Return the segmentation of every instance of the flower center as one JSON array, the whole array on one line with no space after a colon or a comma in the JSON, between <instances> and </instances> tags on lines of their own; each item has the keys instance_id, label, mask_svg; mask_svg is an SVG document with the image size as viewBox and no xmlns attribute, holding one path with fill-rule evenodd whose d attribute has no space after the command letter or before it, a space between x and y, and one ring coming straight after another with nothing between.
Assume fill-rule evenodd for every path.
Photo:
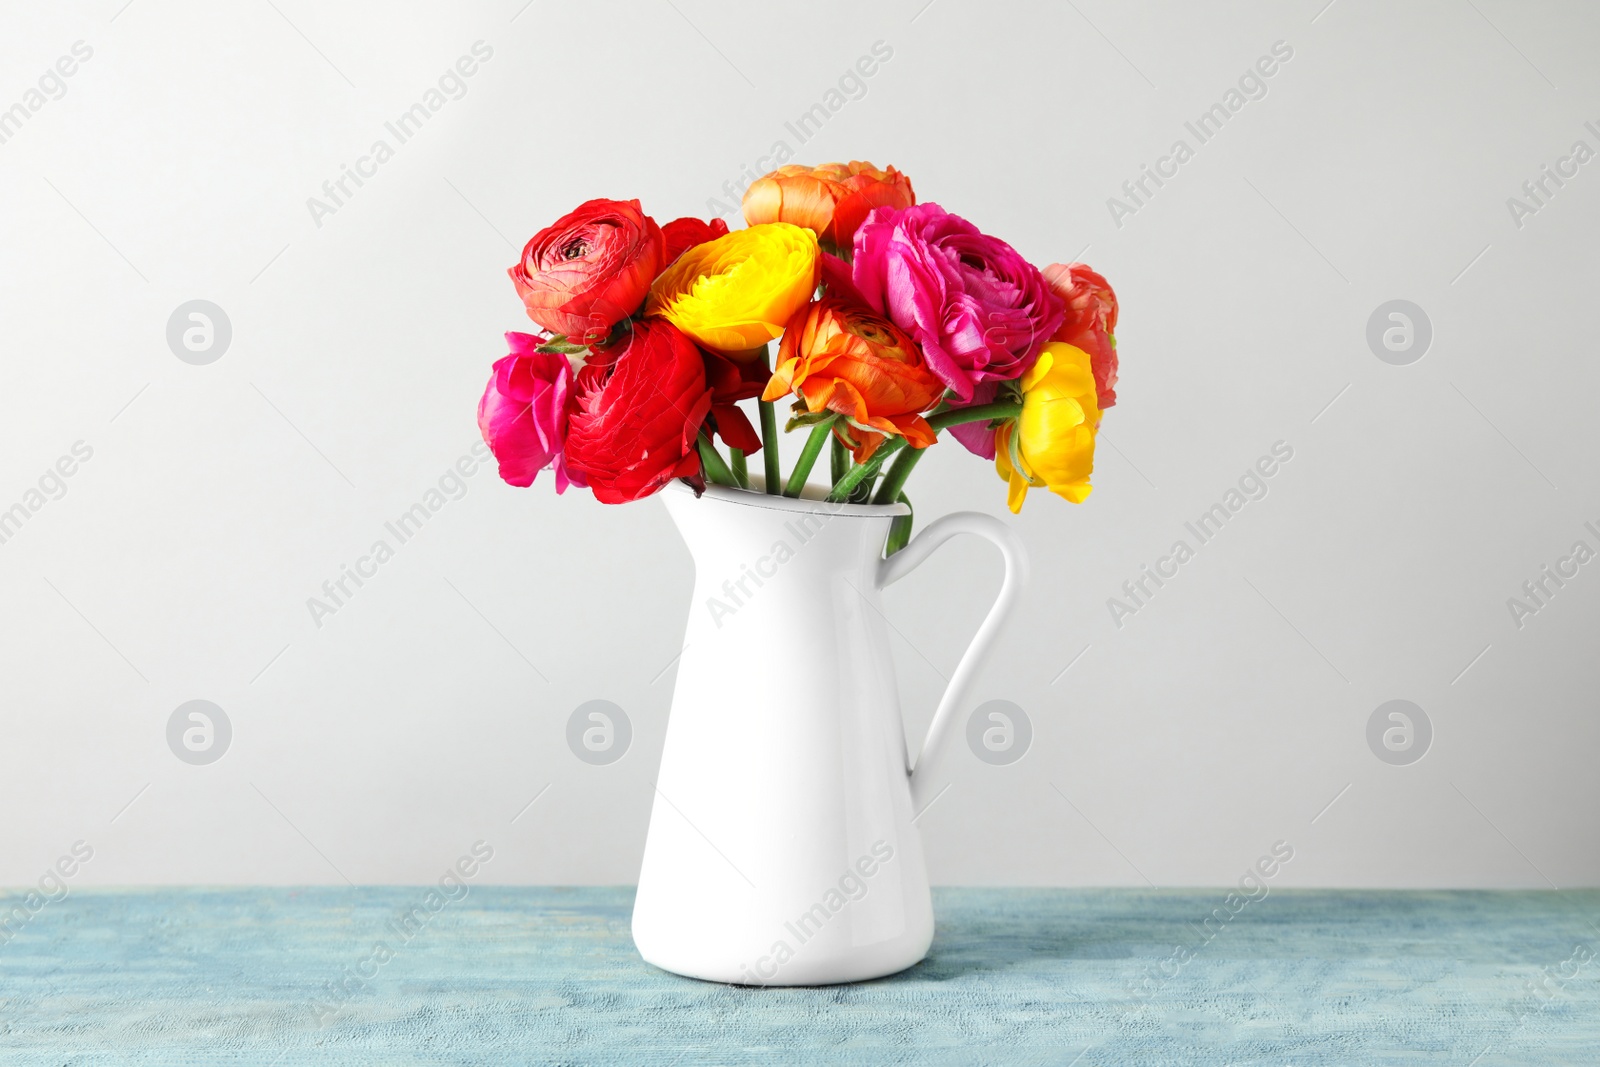
<instances>
[{"instance_id":1,"label":"flower center","mask_svg":"<svg viewBox=\"0 0 1600 1067\"><path fill-rule=\"evenodd\" d=\"M853 330L857 335L875 344L885 346L892 345L893 339L888 333L872 323L858 321L853 324Z\"/></svg>"}]
</instances>

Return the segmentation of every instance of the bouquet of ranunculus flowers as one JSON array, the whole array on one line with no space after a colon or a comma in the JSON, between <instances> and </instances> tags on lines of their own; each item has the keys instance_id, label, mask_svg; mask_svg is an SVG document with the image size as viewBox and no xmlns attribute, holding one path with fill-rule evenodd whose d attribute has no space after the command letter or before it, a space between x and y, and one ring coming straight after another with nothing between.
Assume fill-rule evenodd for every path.
<instances>
[{"instance_id":1,"label":"bouquet of ranunculus flowers","mask_svg":"<svg viewBox=\"0 0 1600 1067\"><path fill-rule=\"evenodd\" d=\"M707 482L750 490L747 455L761 452L766 493L799 497L824 448L830 448L831 501L904 502L904 483L919 458L946 427L969 450L994 462L1017 512L1030 486L1041 486L1075 503L1087 498L1100 413L1115 402L1117 298L1104 278L1083 264L1053 264L1040 271L1008 245L934 203L917 204L910 180L894 169L854 163L782 167L751 184L742 201L747 228L730 232L724 221L681 218L660 226L633 201L591 200L534 236L510 274L529 316L546 334L507 333L511 353L498 361L479 407L479 426L508 484L529 486L540 470L553 469L558 494L574 483L608 504L640 499L680 477L700 491ZM807 428L806 440L786 480L780 472L775 401L794 396L786 430ZM909 537L909 521L895 520L889 551ZM759 434L738 403L757 399Z\"/></svg>"}]
</instances>

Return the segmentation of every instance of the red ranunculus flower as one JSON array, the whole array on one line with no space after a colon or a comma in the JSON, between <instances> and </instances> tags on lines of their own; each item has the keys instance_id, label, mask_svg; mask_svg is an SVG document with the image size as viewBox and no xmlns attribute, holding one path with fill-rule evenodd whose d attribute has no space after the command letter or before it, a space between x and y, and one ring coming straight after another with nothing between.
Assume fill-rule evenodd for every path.
<instances>
[{"instance_id":1,"label":"red ranunculus flower","mask_svg":"<svg viewBox=\"0 0 1600 1067\"><path fill-rule=\"evenodd\" d=\"M1052 339L1073 345L1089 354L1097 389L1098 406L1102 411L1115 404L1118 361L1114 339L1118 316L1118 303L1114 292L1104 277L1082 263L1048 265L1042 272L1052 291L1065 305L1066 317Z\"/></svg>"},{"instance_id":2,"label":"red ranunculus flower","mask_svg":"<svg viewBox=\"0 0 1600 1067\"><path fill-rule=\"evenodd\" d=\"M739 401L760 396L770 376L760 361L736 362L720 353L702 348L708 385L712 391L711 410L717 433L728 446L750 453L761 450L762 442L745 413L735 405Z\"/></svg>"},{"instance_id":3,"label":"red ranunculus flower","mask_svg":"<svg viewBox=\"0 0 1600 1067\"><path fill-rule=\"evenodd\" d=\"M727 234L729 230L726 222L720 218L712 219L709 223L693 217L685 217L670 221L662 226L665 245L663 268L670 265L687 249Z\"/></svg>"},{"instance_id":4,"label":"red ranunculus flower","mask_svg":"<svg viewBox=\"0 0 1600 1067\"><path fill-rule=\"evenodd\" d=\"M623 503L649 496L675 478L696 476L701 470L696 439L713 403L700 349L675 327L661 319L641 319L612 347L596 351L576 376L576 408L569 421L564 458L569 469L585 478L597 499L604 503Z\"/></svg>"},{"instance_id":5,"label":"red ranunculus flower","mask_svg":"<svg viewBox=\"0 0 1600 1067\"><path fill-rule=\"evenodd\" d=\"M639 202L596 199L585 203L533 237L509 273L531 319L552 332L565 335L577 343L592 344L604 340L613 325L639 309L654 278L665 265L663 233L654 220L642 213Z\"/></svg>"}]
</instances>

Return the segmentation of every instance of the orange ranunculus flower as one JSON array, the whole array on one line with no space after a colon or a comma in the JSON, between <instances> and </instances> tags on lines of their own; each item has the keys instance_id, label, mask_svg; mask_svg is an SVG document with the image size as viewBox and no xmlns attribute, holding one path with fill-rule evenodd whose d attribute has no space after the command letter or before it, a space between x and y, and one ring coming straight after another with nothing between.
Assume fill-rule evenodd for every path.
<instances>
[{"instance_id":1,"label":"orange ranunculus flower","mask_svg":"<svg viewBox=\"0 0 1600 1067\"><path fill-rule=\"evenodd\" d=\"M747 224L780 221L811 229L823 244L835 250L849 249L856 230L874 206L905 208L917 203L910 180L891 166L882 171L867 162L853 161L848 164L831 163L813 167L786 165L755 181L744 194L742 207Z\"/></svg>"},{"instance_id":2,"label":"orange ranunculus flower","mask_svg":"<svg viewBox=\"0 0 1600 1067\"><path fill-rule=\"evenodd\" d=\"M922 448L934 443L937 434L919 414L937 405L945 384L926 366L916 343L893 323L863 306L829 296L800 309L788 324L779 349L777 364L761 399L770 401L794 391L808 413L831 411L844 417L835 424L835 433L853 452L857 462L866 461L888 435L905 437L909 447Z\"/></svg>"}]
</instances>

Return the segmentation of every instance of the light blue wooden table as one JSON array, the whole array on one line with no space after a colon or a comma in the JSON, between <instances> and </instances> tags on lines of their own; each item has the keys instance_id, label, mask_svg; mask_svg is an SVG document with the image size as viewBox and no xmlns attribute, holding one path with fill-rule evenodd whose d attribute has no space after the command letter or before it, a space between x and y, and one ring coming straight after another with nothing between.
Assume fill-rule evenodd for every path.
<instances>
[{"instance_id":1,"label":"light blue wooden table","mask_svg":"<svg viewBox=\"0 0 1600 1067\"><path fill-rule=\"evenodd\" d=\"M1224 891L1046 890L945 890L937 892L938 935L931 958L902 976L851 987L752 990L706 984L661 973L638 960L627 932L631 889L476 888L404 931L394 918L424 900L424 890L408 888L79 891L38 911L0 950L0 1063L40 1065L231 1065L810 1064L1347 1065L1598 1065L1600 1057L1600 892L1340 892L1275 890L1223 924L1200 925L1222 902Z\"/></svg>"}]
</instances>

